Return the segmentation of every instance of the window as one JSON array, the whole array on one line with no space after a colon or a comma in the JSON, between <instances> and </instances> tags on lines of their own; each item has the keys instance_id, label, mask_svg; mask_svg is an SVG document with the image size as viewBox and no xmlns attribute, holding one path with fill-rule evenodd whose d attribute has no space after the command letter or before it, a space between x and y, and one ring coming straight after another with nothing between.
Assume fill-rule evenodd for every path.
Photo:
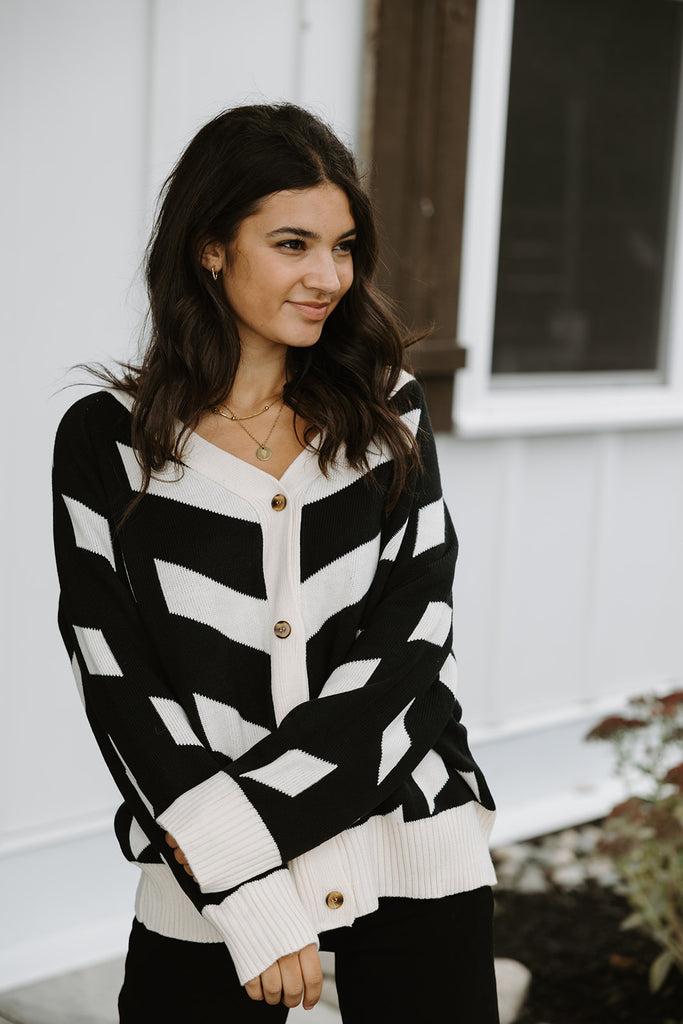
<instances>
[{"instance_id":1,"label":"window","mask_svg":"<svg viewBox=\"0 0 683 1024\"><path fill-rule=\"evenodd\" d=\"M491 367L494 377L572 373L652 374L663 369L664 349L659 343L680 67L683 3L665 0L515 0L496 304Z\"/></svg>"},{"instance_id":2,"label":"window","mask_svg":"<svg viewBox=\"0 0 683 1024\"><path fill-rule=\"evenodd\" d=\"M435 425L469 435L683 424L683 240L681 86L683 0L369 0L369 47L373 86L367 97L366 156L383 233L384 285L416 329L434 323L433 336L415 348L414 365L423 380Z\"/></svg>"},{"instance_id":3,"label":"window","mask_svg":"<svg viewBox=\"0 0 683 1024\"><path fill-rule=\"evenodd\" d=\"M683 251L681 53L683 2L671 0L478 0L473 72L457 336L467 351L467 366L457 375L454 414L459 434L466 436L683 425Z\"/></svg>"}]
</instances>

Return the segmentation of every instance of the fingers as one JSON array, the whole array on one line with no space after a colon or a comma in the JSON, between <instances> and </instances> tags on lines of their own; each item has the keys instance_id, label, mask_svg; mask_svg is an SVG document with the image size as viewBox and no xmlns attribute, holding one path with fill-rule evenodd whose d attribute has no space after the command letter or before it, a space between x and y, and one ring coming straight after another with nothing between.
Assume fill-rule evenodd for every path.
<instances>
[{"instance_id":1,"label":"fingers","mask_svg":"<svg viewBox=\"0 0 683 1024\"><path fill-rule=\"evenodd\" d=\"M174 857L178 863L182 865L186 873L192 877L196 881L195 877L182 850L172 835L168 831L165 835L166 842L174 851Z\"/></svg>"},{"instance_id":2,"label":"fingers","mask_svg":"<svg viewBox=\"0 0 683 1024\"><path fill-rule=\"evenodd\" d=\"M259 1001L264 999L260 976L245 983L245 990L248 996L253 1000Z\"/></svg>"},{"instance_id":3,"label":"fingers","mask_svg":"<svg viewBox=\"0 0 683 1024\"><path fill-rule=\"evenodd\" d=\"M300 1005L304 992L304 985L298 952L280 958L278 962L280 971L282 987L282 1001L287 1007L292 1008Z\"/></svg>"},{"instance_id":4,"label":"fingers","mask_svg":"<svg viewBox=\"0 0 683 1024\"><path fill-rule=\"evenodd\" d=\"M299 952L299 960L304 988L303 1007L307 1010L312 1008L318 1001L322 993L323 975L319 954L315 944L310 944Z\"/></svg>"},{"instance_id":5,"label":"fingers","mask_svg":"<svg viewBox=\"0 0 683 1024\"><path fill-rule=\"evenodd\" d=\"M283 985L280 967L281 960L274 963L261 974L260 979L264 998L267 1003L273 1005L281 1002Z\"/></svg>"},{"instance_id":6,"label":"fingers","mask_svg":"<svg viewBox=\"0 0 683 1024\"><path fill-rule=\"evenodd\" d=\"M303 1001L304 1009L311 1009L319 1000L322 990L323 977L319 956L315 944L310 944L301 951L281 957L258 977L250 980L244 986L248 996L255 1001L265 999L266 1003L273 1005L281 1002L289 1008L297 1007Z\"/></svg>"}]
</instances>

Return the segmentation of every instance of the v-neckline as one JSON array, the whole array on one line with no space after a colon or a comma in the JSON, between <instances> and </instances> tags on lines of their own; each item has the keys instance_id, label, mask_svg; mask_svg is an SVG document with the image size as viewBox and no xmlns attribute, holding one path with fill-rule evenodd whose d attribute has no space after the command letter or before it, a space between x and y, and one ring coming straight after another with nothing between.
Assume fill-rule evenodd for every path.
<instances>
[{"instance_id":1,"label":"v-neckline","mask_svg":"<svg viewBox=\"0 0 683 1024\"><path fill-rule=\"evenodd\" d=\"M279 478L214 444L194 431L190 431L185 442L182 455L182 463L243 498L270 502L274 492L278 489L287 491L289 495L306 487L320 475L317 453L309 444L298 453ZM105 389L130 412L134 399L127 393L115 388ZM312 440L316 442L321 435L317 434ZM178 422L178 430L183 428Z\"/></svg>"},{"instance_id":2,"label":"v-neckline","mask_svg":"<svg viewBox=\"0 0 683 1024\"><path fill-rule=\"evenodd\" d=\"M289 464L279 478L255 465L217 445L191 430L184 448L182 459L184 463L232 490L236 489L244 496L254 491L271 496L274 488L285 488L291 493L306 484L318 474L317 453L310 445L302 449Z\"/></svg>"}]
</instances>

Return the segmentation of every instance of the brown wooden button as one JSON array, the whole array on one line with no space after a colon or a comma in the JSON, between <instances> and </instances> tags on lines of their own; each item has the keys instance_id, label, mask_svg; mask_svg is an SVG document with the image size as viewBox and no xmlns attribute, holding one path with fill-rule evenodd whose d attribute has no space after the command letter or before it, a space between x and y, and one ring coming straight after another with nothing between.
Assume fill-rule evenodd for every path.
<instances>
[{"instance_id":1,"label":"brown wooden button","mask_svg":"<svg viewBox=\"0 0 683 1024\"><path fill-rule=\"evenodd\" d=\"M333 890L326 895L326 905L331 909L338 909L343 905L344 899L343 895L340 891Z\"/></svg>"},{"instance_id":2,"label":"brown wooden button","mask_svg":"<svg viewBox=\"0 0 683 1024\"><path fill-rule=\"evenodd\" d=\"M281 620L276 623L274 627L274 631L275 635L279 638L285 638L289 636L291 632L291 627L289 623L285 620Z\"/></svg>"},{"instance_id":3,"label":"brown wooden button","mask_svg":"<svg viewBox=\"0 0 683 1024\"><path fill-rule=\"evenodd\" d=\"M281 511L286 507L287 501L286 496L278 492L271 500L271 506L273 510L277 511Z\"/></svg>"}]
</instances>

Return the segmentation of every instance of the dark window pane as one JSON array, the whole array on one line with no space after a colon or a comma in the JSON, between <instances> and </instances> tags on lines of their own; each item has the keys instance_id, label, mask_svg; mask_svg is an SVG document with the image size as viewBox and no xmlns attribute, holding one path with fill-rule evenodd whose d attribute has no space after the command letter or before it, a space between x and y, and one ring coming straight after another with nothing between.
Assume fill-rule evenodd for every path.
<instances>
[{"instance_id":1,"label":"dark window pane","mask_svg":"<svg viewBox=\"0 0 683 1024\"><path fill-rule=\"evenodd\" d=\"M496 374L653 370L658 368L658 339L680 66L683 4L675 0L516 0L515 11L492 371Z\"/></svg>"}]
</instances>

